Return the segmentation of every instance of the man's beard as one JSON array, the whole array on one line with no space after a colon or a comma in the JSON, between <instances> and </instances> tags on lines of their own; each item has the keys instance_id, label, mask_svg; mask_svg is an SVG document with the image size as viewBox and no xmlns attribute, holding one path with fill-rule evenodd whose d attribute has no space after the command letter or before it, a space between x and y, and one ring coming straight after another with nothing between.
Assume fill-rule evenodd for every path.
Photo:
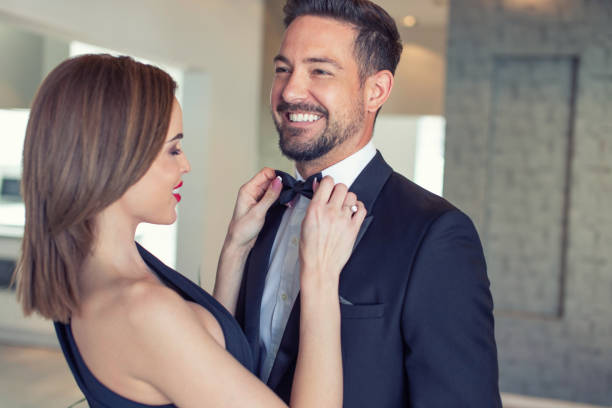
<instances>
[{"instance_id":1,"label":"man's beard","mask_svg":"<svg viewBox=\"0 0 612 408\"><path fill-rule=\"evenodd\" d=\"M349 117L342 118L345 120L330 120L328 112L324 108L309 105L299 104L289 104L285 102L281 102L276 109L279 114L290 110L297 111L316 112L320 113L321 118L326 118L327 122L327 126L319 136L308 142L304 143L294 143L296 137L307 131L306 129L292 127L284 125L273 116L276 128L279 135L279 146L282 153L288 158L297 162L307 162L320 158L329 152L335 147L341 144L358 131L359 131L362 125L364 117L364 111L354 104L354 108Z\"/></svg>"}]
</instances>

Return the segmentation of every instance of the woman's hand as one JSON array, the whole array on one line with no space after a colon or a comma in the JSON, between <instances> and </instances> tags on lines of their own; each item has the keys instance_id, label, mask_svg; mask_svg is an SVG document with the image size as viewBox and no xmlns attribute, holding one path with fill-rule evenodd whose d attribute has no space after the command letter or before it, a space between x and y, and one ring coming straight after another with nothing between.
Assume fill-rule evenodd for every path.
<instances>
[{"instance_id":1,"label":"woman's hand","mask_svg":"<svg viewBox=\"0 0 612 408\"><path fill-rule=\"evenodd\" d=\"M250 250L253 246L264 223L266 214L271 205L276 201L280 194L283 184L272 168L264 168L240 188L234 211L223 247L220 255L213 294L215 298L234 314L244 267Z\"/></svg>"},{"instance_id":2,"label":"woman's hand","mask_svg":"<svg viewBox=\"0 0 612 408\"><path fill-rule=\"evenodd\" d=\"M359 201L354 193L349 192L345 184L334 184L333 179L327 176L315 187L316 191L308 208L302 226L300 249L300 256L302 275L302 283L306 280L317 285L324 282L332 282L337 284L340 273L350 256L359 230L366 214L366 210L363 204Z\"/></svg>"},{"instance_id":3,"label":"woman's hand","mask_svg":"<svg viewBox=\"0 0 612 408\"><path fill-rule=\"evenodd\" d=\"M282 189L282 182L273 169L266 167L260 171L250 180L240 188L233 214L228 230L226 238L226 245L230 245L236 248L245 248L247 251L251 249L264 223L265 217L267 212L270 207L278 198Z\"/></svg>"},{"instance_id":4,"label":"woman's hand","mask_svg":"<svg viewBox=\"0 0 612 408\"><path fill-rule=\"evenodd\" d=\"M298 358L291 397L292 406L303 398L304 406L342 407L343 385L342 360L340 333L340 304L338 294L339 276L352 251L356 237L366 214L365 206L342 184L335 185L332 177L326 177L318 184L313 185L315 193L307 210L302 225L300 247L301 274L300 279L300 334Z\"/></svg>"}]
</instances>

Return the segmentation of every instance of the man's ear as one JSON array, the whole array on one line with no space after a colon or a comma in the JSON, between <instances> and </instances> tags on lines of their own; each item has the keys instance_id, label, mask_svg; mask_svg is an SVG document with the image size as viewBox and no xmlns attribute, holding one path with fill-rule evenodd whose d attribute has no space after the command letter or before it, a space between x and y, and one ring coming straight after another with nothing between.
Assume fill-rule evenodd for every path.
<instances>
[{"instance_id":1,"label":"man's ear","mask_svg":"<svg viewBox=\"0 0 612 408\"><path fill-rule=\"evenodd\" d=\"M390 95L394 81L394 75L388 70L380 70L366 79L365 88L366 86L366 111L376 113L380 107L384 104Z\"/></svg>"}]
</instances>

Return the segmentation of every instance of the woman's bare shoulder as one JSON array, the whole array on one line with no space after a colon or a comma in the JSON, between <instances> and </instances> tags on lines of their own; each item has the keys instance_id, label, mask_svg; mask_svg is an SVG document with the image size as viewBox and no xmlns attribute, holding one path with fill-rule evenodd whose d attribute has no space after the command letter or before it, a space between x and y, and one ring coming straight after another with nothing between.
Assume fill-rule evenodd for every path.
<instances>
[{"instance_id":1,"label":"woman's bare shoulder","mask_svg":"<svg viewBox=\"0 0 612 408\"><path fill-rule=\"evenodd\" d=\"M142 280L131 284L123 290L119 302L127 324L135 330L144 330L155 329L156 326L168 327L169 324L174 324L179 323L184 320L194 320L195 316L187 301L173 290L159 283L146 280Z\"/></svg>"},{"instance_id":2,"label":"woman's bare shoulder","mask_svg":"<svg viewBox=\"0 0 612 408\"><path fill-rule=\"evenodd\" d=\"M174 291L157 281L150 279L140 279L130 280L124 279L88 295L81 304L79 315L73 318L73 325L87 330L91 332L104 332L106 338L115 337L109 333L121 334L120 338L132 341L139 338L140 334L157 330L163 330L171 325L184 323L190 321L197 321L197 317L186 301Z\"/></svg>"}]
</instances>

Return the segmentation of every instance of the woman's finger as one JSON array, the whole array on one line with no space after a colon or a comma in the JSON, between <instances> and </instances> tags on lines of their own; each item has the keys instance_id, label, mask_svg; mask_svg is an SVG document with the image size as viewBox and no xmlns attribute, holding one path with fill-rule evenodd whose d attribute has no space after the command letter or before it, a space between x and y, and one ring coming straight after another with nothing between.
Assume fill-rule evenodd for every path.
<instances>
[{"instance_id":1,"label":"woman's finger","mask_svg":"<svg viewBox=\"0 0 612 408\"><path fill-rule=\"evenodd\" d=\"M345 200L348 191L348 187L342 183L337 183L334 187L329 200L328 203L336 208L341 208Z\"/></svg>"},{"instance_id":2,"label":"woman's finger","mask_svg":"<svg viewBox=\"0 0 612 408\"><path fill-rule=\"evenodd\" d=\"M357 202L357 198L356 194L352 192L348 192L345 197L343 204L342 203L343 207L345 207L352 208L356 203Z\"/></svg>"},{"instance_id":3,"label":"woman's finger","mask_svg":"<svg viewBox=\"0 0 612 408\"><path fill-rule=\"evenodd\" d=\"M243 187L244 191L257 201L265 194L272 180L276 177L276 173L273 169L268 167L264 167L249 180Z\"/></svg>"},{"instance_id":4,"label":"woman's finger","mask_svg":"<svg viewBox=\"0 0 612 408\"><path fill-rule=\"evenodd\" d=\"M325 176L318 184L317 190L312 199L311 204L327 204L334 188L334 182L332 176Z\"/></svg>"},{"instance_id":5,"label":"woman's finger","mask_svg":"<svg viewBox=\"0 0 612 408\"><path fill-rule=\"evenodd\" d=\"M280 176L273 179L269 184L263 196L259 201L252 209L259 215L263 216L278 198L282 189L282 180Z\"/></svg>"},{"instance_id":6,"label":"woman's finger","mask_svg":"<svg viewBox=\"0 0 612 408\"><path fill-rule=\"evenodd\" d=\"M353 222L353 227L358 231L361 226L361 225L367 214L367 211L362 201L358 201L354 204L356 208L357 206L357 210L353 212L351 220L352 224Z\"/></svg>"}]
</instances>

